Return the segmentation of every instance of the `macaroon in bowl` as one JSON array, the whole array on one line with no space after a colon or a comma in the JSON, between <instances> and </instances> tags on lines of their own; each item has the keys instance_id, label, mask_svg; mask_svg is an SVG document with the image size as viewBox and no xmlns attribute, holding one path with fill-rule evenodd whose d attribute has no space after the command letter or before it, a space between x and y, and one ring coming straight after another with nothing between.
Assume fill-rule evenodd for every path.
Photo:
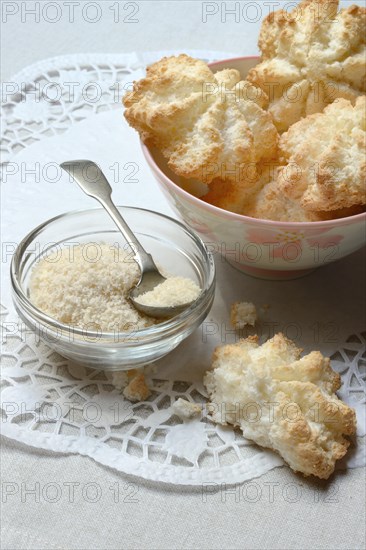
<instances>
[{"instance_id":1,"label":"macaroon in bowl","mask_svg":"<svg viewBox=\"0 0 366 550\"><path fill-rule=\"evenodd\" d=\"M185 224L200 235L212 253L221 255L232 265L243 272L256 277L267 279L290 279L300 277L317 268L342 258L360 249L365 243L366 212L362 212L342 218L313 221L275 221L247 216L219 208L203 199L207 189L200 181L186 180L172 172L162 154L154 147L141 142L143 152L150 169L169 203ZM244 79L249 71L259 63L259 57L241 57L216 62L209 65L213 72L229 69L237 69Z\"/></svg>"}]
</instances>

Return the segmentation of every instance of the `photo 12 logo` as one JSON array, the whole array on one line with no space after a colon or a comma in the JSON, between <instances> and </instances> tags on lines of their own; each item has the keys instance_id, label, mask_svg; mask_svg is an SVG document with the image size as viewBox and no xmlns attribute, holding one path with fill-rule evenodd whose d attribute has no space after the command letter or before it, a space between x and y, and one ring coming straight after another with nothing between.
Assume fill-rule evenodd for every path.
<instances>
[{"instance_id":1,"label":"photo 12 logo","mask_svg":"<svg viewBox=\"0 0 366 550\"><path fill-rule=\"evenodd\" d=\"M62 501L73 503L82 501L91 504L102 501L111 501L116 504L119 503L127 503L138 504L140 501L138 494L140 486L135 483L124 483L114 482L105 486L98 482L94 481L90 481L86 483L81 483L77 481L69 481L59 482L53 481L45 483L44 481L26 482L3 481L1 485L1 500L2 504L19 502L23 503L30 502L34 504L42 503L53 504Z\"/></svg>"},{"instance_id":2,"label":"photo 12 logo","mask_svg":"<svg viewBox=\"0 0 366 550\"><path fill-rule=\"evenodd\" d=\"M93 106L99 103L109 103L120 104L125 93L131 90L132 83L115 80L103 79L96 81L94 76L88 71L84 69L78 72L71 70L60 70L59 75L53 80L31 82L23 82L5 81L1 83L1 101L15 118L26 121L38 121L40 115L46 115L52 107L57 107L57 103L61 101L66 104L81 101L85 104ZM34 112L34 104L41 104L36 112ZM15 111L11 103L16 103ZM29 105L29 111L25 108Z\"/></svg>"},{"instance_id":3,"label":"photo 12 logo","mask_svg":"<svg viewBox=\"0 0 366 550\"><path fill-rule=\"evenodd\" d=\"M1 20L4 25L12 20L23 23L45 23L54 24L60 22L72 23L82 21L88 24L95 24L105 18L116 23L135 24L139 23L140 4L136 2L122 2L118 1L110 2L104 1L92 2L65 1L61 2L51 1L50 2L44 1L33 2L27 1L5 1L1 2Z\"/></svg>"},{"instance_id":4,"label":"photo 12 logo","mask_svg":"<svg viewBox=\"0 0 366 550\"><path fill-rule=\"evenodd\" d=\"M273 4L279 6L279 2L260 2L252 1L250 2L202 2L202 22L207 23L213 21L221 21L221 23L232 22L239 23L243 22L250 23L256 23L260 21L266 13L269 13L268 8L273 8Z\"/></svg>"},{"instance_id":5,"label":"photo 12 logo","mask_svg":"<svg viewBox=\"0 0 366 550\"><path fill-rule=\"evenodd\" d=\"M294 504L301 502L316 503L320 502L328 504L339 502L339 485L333 484L325 489L315 486L306 486L305 484L293 482L283 483L276 481L268 481L260 482L251 480L244 483L231 485L224 483L207 482L202 484L201 491L201 497L204 504L208 503L212 505L213 501L232 504L248 503L252 504L263 503L275 504L281 502L283 503Z\"/></svg>"},{"instance_id":6,"label":"photo 12 logo","mask_svg":"<svg viewBox=\"0 0 366 550\"><path fill-rule=\"evenodd\" d=\"M215 2L209 1L202 2L201 15L203 23L217 22L226 23L257 23L267 16L276 11L281 10L282 17L289 21L295 21L301 18L303 14L304 7L300 5L298 1L287 2L271 1L258 1ZM310 10L315 21L320 18L324 21L331 21L334 15L334 12L337 8L338 2L321 2L315 2L309 7L307 4L306 8Z\"/></svg>"},{"instance_id":7,"label":"photo 12 logo","mask_svg":"<svg viewBox=\"0 0 366 550\"><path fill-rule=\"evenodd\" d=\"M59 163L53 161L42 163L37 161L33 163L10 161L1 166L1 183L11 185L15 185L15 177L17 183L28 184L35 183L54 184L63 179L67 179L70 184L74 185L74 179L71 174L67 174L61 167ZM137 175L140 171L140 167L136 162L130 161L122 163L115 161L112 165L108 166L106 172L109 181L115 184L121 183L132 184L140 183ZM95 182L99 179L102 171L98 165L85 166L82 171L83 177L89 182Z\"/></svg>"}]
</instances>

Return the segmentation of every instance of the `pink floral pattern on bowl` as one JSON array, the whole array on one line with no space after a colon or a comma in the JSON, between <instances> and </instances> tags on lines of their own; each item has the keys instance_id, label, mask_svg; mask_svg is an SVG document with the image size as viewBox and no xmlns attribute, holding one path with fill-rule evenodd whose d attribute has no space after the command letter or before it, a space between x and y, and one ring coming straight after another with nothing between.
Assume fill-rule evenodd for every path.
<instances>
[{"instance_id":1,"label":"pink floral pattern on bowl","mask_svg":"<svg viewBox=\"0 0 366 550\"><path fill-rule=\"evenodd\" d=\"M308 245L311 248L315 248L326 249L337 245L345 238L341 235L324 235L324 233L329 231L328 227L324 229L318 228L312 231L298 230L293 231L285 229L274 230L262 229L249 229L246 234L247 240L251 243L262 245L270 247L273 258L281 258L290 261L294 261L298 255L302 253L304 246ZM315 236L309 237L312 232Z\"/></svg>"},{"instance_id":2,"label":"pink floral pattern on bowl","mask_svg":"<svg viewBox=\"0 0 366 550\"><path fill-rule=\"evenodd\" d=\"M315 238L315 237L307 239L308 244L312 247L317 246L323 249L327 248L331 246L337 245L342 241L344 237L341 235L326 235L328 236L324 236Z\"/></svg>"},{"instance_id":3,"label":"pink floral pattern on bowl","mask_svg":"<svg viewBox=\"0 0 366 550\"><path fill-rule=\"evenodd\" d=\"M302 252L302 242L304 238L304 232L293 231L286 231L282 230L276 231L264 229L250 229L247 233L247 240L251 243L267 246L269 247L269 251L273 256L273 258L281 258L293 260L298 254Z\"/></svg>"}]
</instances>

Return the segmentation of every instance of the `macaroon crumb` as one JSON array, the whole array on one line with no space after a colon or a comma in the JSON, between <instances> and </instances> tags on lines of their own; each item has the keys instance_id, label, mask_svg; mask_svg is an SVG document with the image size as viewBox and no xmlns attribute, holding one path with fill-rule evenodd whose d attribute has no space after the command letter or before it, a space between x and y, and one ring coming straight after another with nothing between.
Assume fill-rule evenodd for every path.
<instances>
[{"instance_id":1,"label":"macaroon crumb","mask_svg":"<svg viewBox=\"0 0 366 550\"><path fill-rule=\"evenodd\" d=\"M130 371L123 370L125 371L120 371L112 372L111 375L111 382L115 387L116 389L121 390L125 388L128 385L129 381L128 372Z\"/></svg>"},{"instance_id":2,"label":"macaroon crumb","mask_svg":"<svg viewBox=\"0 0 366 550\"><path fill-rule=\"evenodd\" d=\"M231 314L230 318L232 326L236 329L239 330L243 328L247 325L254 326L257 319L257 313L256 308L254 304L250 302L234 302L231 307Z\"/></svg>"},{"instance_id":3,"label":"macaroon crumb","mask_svg":"<svg viewBox=\"0 0 366 550\"><path fill-rule=\"evenodd\" d=\"M132 368L128 370L125 370L112 372L111 383L117 388L115 389L123 390L137 374L146 373L145 367L141 367L137 368Z\"/></svg>"},{"instance_id":4,"label":"macaroon crumb","mask_svg":"<svg viewBox=\"0 0 366 550\"><path fill-rule=\"evenodd\" d=\"M177 399L172 406L175 413L182 419L186 419L187 420L191 419L200 415L202 411L202 407L198 404L190 402L182 398Z\"/></svg>"},{"instance_id":5,"label":"macaroon crumb","mask_svg":"<svg viewBox=\"0 0 366 550\"><path fill-rule=\"evenodd\" d=\"M147 399L151 394L150 390L146 383L144 372L140 372L134 376L128 384L123 390L123 394L125 398L133 402L143 401Z\"/></svg>"}]
</instances>

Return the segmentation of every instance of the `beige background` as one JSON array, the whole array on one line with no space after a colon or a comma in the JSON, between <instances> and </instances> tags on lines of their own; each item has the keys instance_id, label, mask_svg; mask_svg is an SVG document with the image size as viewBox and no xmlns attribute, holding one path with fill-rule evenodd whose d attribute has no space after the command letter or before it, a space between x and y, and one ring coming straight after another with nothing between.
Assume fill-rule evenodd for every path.
<instances>
[{"instance_id":1,"label":"beige background","mask_svg":"<svg viewBox=\"0 0 366 550\"><path fill-rule=\"evenodd\" d=\"M156 1L152 0L119 1L120 7L117 13L116 0L98 0L99 12L91 6L89 0L70 1L74 6L74 15L72 23L72 8L67 6L66 0L53 2L46 0L40 2L39 22L30 12L34 7L35 1L13 1L2 2L2 63L1 78L5 80L26 66L43 58L74 53L148 51L170 49L206 49L236 52L240 55L254 55L258 54L257 39L261 17L282 6L291 6L297 3L274 0L265 0L234 2L183 0ZM360 1L341 0L341 5L346 6L352 3L364 4ZM238 6L234 14L229 14L235 4ZM59 10L54 8L49 4L59 4ZM94 24L87 21L95 19L100 18ZM16 13L5 15L11 10L17 10ZM138 12L134 14L135 9L133 4L137 4ZM215 13L207 14L211 9Z\"/></svg>"},{"instance_id":2,"label":"beige background","mask_svg":"<svg viewBox=\"0 0 366 550\"><path fill-rule=\"evenodd\" d=\"M283 549L362 549L365 545L365 470L358 469L336 474L330 482L314 482L295 475L287 468L274 470L258 479L236 487L234 493L219 487L216 495L206 494L206 502L201 488L191 489L154 484L125 476L103 467L84 457L54 455L33 450L7 441L3 448L2 465L2 483L15 483L5 488L19 491L2 504L2 549L118 549ZM97 484L101 498L97 503L87 502L95 497L91 485L83 499L82 491L87 484ZM70 501L67 483L80 483L75 489L75 503ZM40 494L39 502L35 502L35 495L26 494L26 489L34 489L38 481ZM50 483L59 485L59 501L52 503L48 501L58 496ZM119 503L114 502L116 493L119 486ZM126 482L134 485L126 489Z\"/></svg>"}]
</instances>

